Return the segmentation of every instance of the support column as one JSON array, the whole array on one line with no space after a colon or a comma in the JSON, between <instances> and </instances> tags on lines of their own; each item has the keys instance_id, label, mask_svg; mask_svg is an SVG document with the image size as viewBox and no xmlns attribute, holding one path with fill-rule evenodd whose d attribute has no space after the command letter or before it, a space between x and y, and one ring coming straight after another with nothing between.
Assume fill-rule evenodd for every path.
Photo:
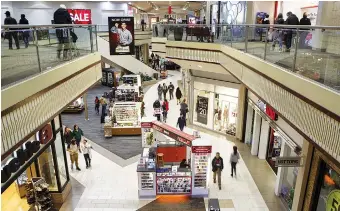
<instances>
[{"instance_id":1,"label":"support column","mask_svg":"<svg viewBox=\"0 0 340 211\"><path fill-rule=\"evenodd\" d=\"M275 195L279 196L282 185L285 172L285 171L284 167L279 167L278 170L276 179L275 190ZM280 157L286 157L290 155L290 150L291 150L289 146L288 146L284 140L285 139L282 139L282 143L281 148Z\"/></svg>"},{"instance_id":2,"label":"support column","mask_svg":"<svg viewBox=\"0 0 340 211\"><path fill-rule=\"evenodd\" d=\"M84 105L85 109L85 120L89 120L88 115L88 111L87 98L87 94L86 92L83 96Z\"/></svg>"},{"instance_id":3,"label":"support column","mask_svg":"<svg viewBox=\"0 0 340 211\"><path fill-rule=\"evenodd\" d=\"M310 167L313 156L313 148L312 144L305 140L304 139L303 143L301 156L303 157L303 166L299 168L295 187L293 203L292 207L292 211L297 211L302 210L304 201L306 188L307 186Z\"/></svg>"},{"instance_id":4,"label":"support column","mask_svg":"<svg viewBox=\"0 0 340 211\"><path fill-rule=\"evenodd\" d=\"M241 141L245 141L243 140L242 139L243 134L244 118L244 111L246 104L246 87L242 84L239 89L238 102L237 114L236 131L236 138Z\"/></svg>"},{"instance_id":5,"label":"support column","mask_svg":"<svg viewBox=\"0 0 340 211\"><path fill-rule=\"evenodd\" d=\"M254 109L249 105L248 104L247 112L247 116L243 118L246 118L246 131L244 143L249 144L250 144L251 138L252 140L251 134L252 136L251 131L253 122L252 120L254 113Z\"/></svg>"},{"instance_id":6,"label":"support column","mask_svg":"<svg viewBox=\"0 0 340 211\"><path fill-rule=\"evenodd\" d=\"M256 113L255 112L254 122L253 135L252 139L251 154L254 155L258 155L258 151L260 139L261 127L261 123L262 119L260 115Z\"/></svg>"},{"instance_id":7,"label":"support column","mask_svg":"<svg viewBox=\"0 0 340 211\"><path fill-rule=\"evenodd\" d=\"M261 130L260 140L259 147L258 158L261 159L266 159L268 143L269 131L269 123L267 121L263 120L262 119Z\"/></svg>"}]
</instances>

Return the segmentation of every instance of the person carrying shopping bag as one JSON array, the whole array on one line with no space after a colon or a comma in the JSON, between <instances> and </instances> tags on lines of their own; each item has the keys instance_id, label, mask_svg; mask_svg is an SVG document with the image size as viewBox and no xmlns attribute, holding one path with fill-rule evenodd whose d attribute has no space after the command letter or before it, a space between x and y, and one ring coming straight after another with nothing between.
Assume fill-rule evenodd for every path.
<instances>
[{"instance_id":1,"label":"person carrying shopping bag","mask_svg":"<svg viewBox=\"0 0 340 211\"><path fill-rule=\"evenodd\" d=\"M237 148L237 146L233 146L233 151L230 156L231 172L231 174L232 178L235 172L235 178L236 176L236 165L238 162L238 161L240 158Z\"/></svg>"},{"instance_id":2,"label":"person carrying shopping bag","mask_svg":"<svg viewBox=\"0 0 340 211\"><path fill-rule=\"evenodd\" d=\"M78 165L78 147L76 143L76 141L74 138L71 142L70 148L66 150L69 151L70 155L71 163L71 168L73 171L73 165L75 162L76 170L81 171L81 170Z\"/></svg>"},{"instance_id":3,"label":"person carrying shopping bag","mask_svg":"<svg viewBox=\"0 0 340 211\"><path fill-rule=\"evenodd\" d=\"M216 177L217 175L219 189L221 190L221 173L224 167L223 162L223 160L221 156L220 158L220 153L218 152L217 151L216 155L212 161L212 165L213 177L214 183L216 183Z\"/></svg>"},{"instance_id":4,"label":"person carrying shopping bag","mask_svg":"<svg viewBox=\"0 0 340 211\"><path fill-rule=\"evenodd\" d=\"M85 139L84 139L81 145L81 149L83 153L86 165L86 169L87 168L91 167L91 160L92 156L91 151L92 147L90 143Z\"/></svg>"},{"instance_id":5,"label":"person carrying shopping bag","mask_svg":"<svg viewBox=\"0 0 340 211\"><path fill-rule=\"evenodd\" d=\"M180 88L178 87L177 86L176 93L175 92L177 100L177 106L180 102L181 97L182 99L182 94Z\"/></svg>"}]
</instances>

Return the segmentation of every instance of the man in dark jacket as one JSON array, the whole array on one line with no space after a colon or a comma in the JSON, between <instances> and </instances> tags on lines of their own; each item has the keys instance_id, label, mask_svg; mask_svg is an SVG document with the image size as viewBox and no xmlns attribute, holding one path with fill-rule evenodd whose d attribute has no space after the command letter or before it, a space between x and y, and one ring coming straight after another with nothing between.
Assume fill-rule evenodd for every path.
<instances>
[{"instance_id":1,"label":"man in dark jacket","mask_svg":"<svg viewBox=\"0 0 340 211\"><path fill-rule=\"evenodd\" d=\"M299 32L300 37L299 42L299 48L305 48L305 40L309 32L309 29L300 29L300 34ZM303 18L300 19L300 25L305 25L310 26L311 24L311 22L309 18L307 18L307 14L305 11L303 14Z\"/></svg>"},{"instance_id":2,"label":"man in dark jacket","mask_svg":"<svg viewBox=\"0 0 340 211\"><path fill-rule=\"evenodd\" d=\"M288 12L287 15L286 24L289 25L299 25L299 21L296 15L291 12ZM291 29L287 29L289 30L286 30L286 38L285 43L286 41L286 52L290 52L291 44L292 43L293 31Z\"/></svg>"},{"instance_id":3,"label":"man in dark jacket","mask_svg":"<svg viewBox=\"0 0 340 211\"><path fill-rule=\"evenodd\" d=\"M180 117L178 118L177 125L180 129L182 132L183 130L186 125L186 120L184 116L182 115L184 114L180 114Z\"/></svg>"},{"instance_id":4,"label":"man in dark jacket","mask_svg":"<svg viewBox=\"0 0 340 211\"><path fill-rule=\"evenodd\" d=\"M17 31L12 31L10 32L6 32L6 38L10 39L9 40L9 49L11 50L13 49L12 44L12 36L14 40L16 45L17 49L20 49L18 37L18 35ZM16 19L12 18L9 11L6 11L5 13L6 17L4 21L4 25L17 25L17 23ZM19 30L14 28L13 29L9 28L9 30Z\"/></svg>"},{"instance_id":5,"label":"man in dark jacket","mask_svg":"<svg viewBox=\"0 0 340 211\"><path fill-rule=\"evenodd\" d=\"M173 94L174 90L174 86L171 81L170 84L168 87L170 98L171 101L174 97Z\"/></svg>"},{"instance_id":6,"label":"man in dark jacket","mask_svg":"<svg viewBox=\"0 0 340 211\"><path fill-rule=\"evenodd\" d=\"M223 159L220 157L220 153L218 152L217 151L216 155L212 161L212 165L213 177L214 183L216 183L216 174L218 178L218 182L219 188L221 191L221 173L224 167L223 163Z\"/></svg>"},{"instance_id":7,"label":"man in dark jacket","mask_svg":"<svg viewBox=\"0 0 340 211\"><path fill-rule=\"evenodd\" d=\"M61 52L63 49L63 58L66 59L67 59L67 55L69 48L69 30L67 29L56 29L56 35L58 39L59 44L58 45L57 56L60 60ZM54 24L72 24L72 19L70 15L66 9L66 6L62 4L61 3L60 8L58 8L54 13Z\"/></svg>"},{"instance_id":8,"label":"man in dark jacket","mask_svg":"<svg viewBox=\"0 0 340 211\"><path fill-rule=\"evenodd\" d=\"M28 28L22 28L23 30L22 32L23 40L25 44L25 48L28 48L29 40L29 30L26 29ZM21 19L19 20L19 24L22 25L28 25L29 23L29 21L25 18L25 14L21 14Z\"/></svg>"}]
</instances>

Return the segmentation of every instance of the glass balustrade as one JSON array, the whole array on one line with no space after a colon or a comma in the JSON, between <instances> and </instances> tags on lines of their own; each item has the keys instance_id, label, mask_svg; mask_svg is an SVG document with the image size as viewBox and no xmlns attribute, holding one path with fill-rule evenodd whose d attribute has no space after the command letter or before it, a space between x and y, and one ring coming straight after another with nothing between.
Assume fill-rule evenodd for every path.
<instances>
[{"instance_id":1,"label":"glass balustrade","mask_svg":"<svg viewBox=\"0 0 340 211\"><path fill-rule=\"evenodd\" d=\"M223 44L250 54L284 68L290 71L317 82L340 93L340 27L326 26L300 26L278 25L219 25L164 24L152 24L153 37L165 37L171 41L179 41ZM212 53L205 53L204 50L197 50L192 57L191 54L185 56L193 59L191 60L213 61L217 61L219 57Z\"/></svg>"},{"instance_id":2,"label":"glass balustrade","mask_svg":"<svg viewBox=\"0 0 340 211\"><path fill-rule=\"evenodd\" d=\"M13 26L2 26L1 53L1 76L2 88L4 88L34 75L36 75L62 64L97 51L97 33L95 25L57 25L35 26L21 26L15 25Z\"/></svg>"}]
</instances>

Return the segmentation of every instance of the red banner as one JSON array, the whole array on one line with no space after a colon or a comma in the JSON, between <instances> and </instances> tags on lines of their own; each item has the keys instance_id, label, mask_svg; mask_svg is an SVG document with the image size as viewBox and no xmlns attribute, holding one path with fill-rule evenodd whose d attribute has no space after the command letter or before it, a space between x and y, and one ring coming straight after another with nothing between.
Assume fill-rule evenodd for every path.
<instances>
[{"instance_id":1,"label":"red banner","mask_svg":"<svg viewBox=\"0 0 340 211\"><path fill-rule=\"evenodd\" d=\"M266 112L265 110L266 113L272 120L277 121L278 120L278 116L275 112L270 106L266 105Z\"/></svg>"},{"instance_id":2,"label":"red banner","mask_svg":"<svg viewBox=\"0 0 340 211\"><path fill-rule=\"evenodd\" d=\"M192 153L211 153L212 151L212 146L192 146Z\"/></svg>"},{"instance_id":3,"label":"red banner","mask_svg":"<svg viewBox=\"0 0 340 211\"><path fill-rule=\"evenodd\" d=\"M152 128L152 122L142 122L141 124L141 128Z\"/></svg>"},{"instance_id":4,"label":"red banner","mask_svg":"<svg viewBox=\"0 0 340 211\"><path fill-rule=\"evenodd\" d=\"M172 7L170 6L168 6L168 14L171 14L172 12Z\"/></svg>"},{"instance_id":5,"label":"red banner","mask_svg":"<svg viewBox=\"0 0 340 211\"><path fill-rule=\"evenodd\" d=\"M67 9L71 17L74 24L92 24L91 11L91 9Z\"/></svg>"}]
</instances>

